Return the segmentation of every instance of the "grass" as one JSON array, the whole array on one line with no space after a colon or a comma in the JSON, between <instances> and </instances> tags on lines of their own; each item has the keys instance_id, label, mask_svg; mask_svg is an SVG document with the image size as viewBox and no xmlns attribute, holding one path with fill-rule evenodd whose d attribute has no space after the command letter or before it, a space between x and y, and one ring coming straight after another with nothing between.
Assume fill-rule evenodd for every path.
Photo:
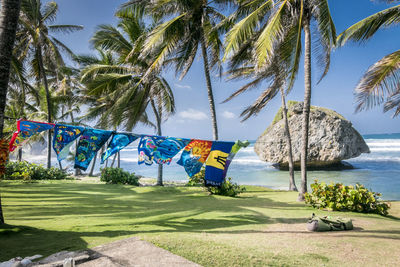
<instances>
[{"instance_id":1,"label":"grass","mask_svg":"<svg viewBox=\"0 0 400 267\"><path fill-rule=\"evenodd\" d=\"M391 217L351 213L332 213L315 210L295 201L296 193L281 191L274 191L257 187L247 187L248 191L239 198L229 198L218 196L210 196L200 188L176 187L137 187L103 184L85 181L56 181L32 183L1 182L2 198L7 225L0 229L0 262L16 256L30 256L36 254L48 255L63 250L79 250L135 235L141 238L204 266L290 266L297 265L352 266L369 265L393 266L397 264L400 256L400 203L392 202ZM310 233L305 230L307 218L314 212L319 215L337 215L354 219L356 231L321 233Z\"/></svg>"}]
</instances>

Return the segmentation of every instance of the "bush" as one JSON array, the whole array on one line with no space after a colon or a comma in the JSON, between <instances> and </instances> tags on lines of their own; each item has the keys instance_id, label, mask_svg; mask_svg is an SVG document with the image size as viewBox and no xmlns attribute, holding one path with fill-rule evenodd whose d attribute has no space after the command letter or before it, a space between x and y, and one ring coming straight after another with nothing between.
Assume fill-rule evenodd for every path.
<instances>
[{"instance_id":1,"label":"bush","mask_svg":"<svg viewBox=\"0 0 400 267\"><path fill-rule=\"evenodd\" d=\"M246 190L245 188L240 186L237 184L232 182L232 178L230 177L229 177L222 183L221 187L217 187L213 186L206 187L207 191L211 194L218 195L233 197L235 197ZM189 182L186 184L189 186L204 186L205 182L205 168L202 168L201 171L192 177L189 178Z\"/></svg>"},{"instance_id":2,"label":"bush","mask_svg":"<svg viewBox=\"0 0 400 267\"><path fill-rule=\"evenodd\" d=\"M24 161L19 162L9 162L6 164L5 179L14 180L23 180L27 181L34 180L60 180L69 178L68 174L64 171L54 167L52 167L49 169L37 164L31 163Z\"/></svg>"},{"instance_id":3,"label":"bush","mask_svg":"<svg viewBox=\"0 0 400 267\"><path fill-rule=\"evenodd\" d=\"M130 173L120 168L113 168L110 167L102 169L100 180L107 183L108 184L126 184L130 185L139 186L139 177L137 177L134 173Z\"/></svg>"},{"instance_id":4,"label":"bush","mask_svg":"<svg viewBox=\"0 0 400 267\"><path fill-rule=\"evenodd\" d=\"M235 197L241 193L245 192L246 191L245 187L242 187L236 183L233 183L231 177L229 177L222 183L221 187L215 187L213 186L207 187L207 191L212 194L225 196L234 197Z\"/></svg>"},{"instance_id":5,"label":"bush","mask_svg":"<svg viewBox=\"0 0 400 267\"><path fill-rule=\"evenodd\" d=\"M189 186L204 186L205 180L204 182L205 174L205 168L202 168L200 172L191 177L189 177L189 180L187 184Z\"/></svg>"},{"instance_id":6,"label":"bush","mask_svg":"<svg viewBox=\"0 0 400 267\"><path fill-rule=\"evenodd\" d=\"M381 194L370 191L362 185L358 184L355 186L347 186L340 183L327 185L326 183L319 183L315 179L315 183L311 184L312 193L305 193L305 202L313 206L314 208L325 209L336 211L350 211L368 213L376 213L384 216L388 215L389 204L380 200Z\"/></svg>"}]
</instances>

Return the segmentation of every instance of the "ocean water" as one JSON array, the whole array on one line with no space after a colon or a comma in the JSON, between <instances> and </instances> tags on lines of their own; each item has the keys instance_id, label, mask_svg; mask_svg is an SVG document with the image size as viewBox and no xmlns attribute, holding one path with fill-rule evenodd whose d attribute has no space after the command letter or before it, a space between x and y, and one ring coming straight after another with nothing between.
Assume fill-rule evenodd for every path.
<instances>
[{"instance_id":1,"label":"ocean water","mask_svg":"<svg viewBox=\"0 0 400 267\"><path fill-rule=\"evenodd\" d=\"M382 193L382 198L388 200L400 200L400 134L380 134L376 135L368 135L364 136L366 142L370 148L371 154L362 154L360 157L346 161L353 165L356 169L339 171L309 171L308 176L309 184L316 179L329 183L332 182L341 182L347 184L352 184L361 183L373 191ZM244 185L257 185L264 186L275 189L282 189L284 190L288 188L288 173L285 171L280 171L274 168L272 164L266 163L260 160L254 151L254 141L250 146L240 151L231 164L228 172L228 176L232 177L234 182ZM138 165L137 160L137 140L125 149L121 151L121 167L124 169L146 177L157 177L157 165L150 166ZM176 163L180 155L178 154L174 159L170 165L164 166L164 180L187 181L188 179L183 167ZM46 159L46 152L38 155L30 155L29 152L24 154L24 159L36 163L45 163ZM295 172L297 186L300 186L300 172ZM99 172L100 167L98 159L94 172ZM53 157L52 162L53 166L58 166L57 160ZM62 162L66 166L72 167L72 162Z\"/></svg>"}]
</instances>

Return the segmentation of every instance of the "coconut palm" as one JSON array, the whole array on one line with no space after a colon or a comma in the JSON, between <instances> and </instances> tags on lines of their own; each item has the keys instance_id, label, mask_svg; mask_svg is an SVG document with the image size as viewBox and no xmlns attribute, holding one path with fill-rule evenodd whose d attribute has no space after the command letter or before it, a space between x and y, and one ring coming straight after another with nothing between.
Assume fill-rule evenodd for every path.
<instances>
[{"instance_id":1,"label":"coconut palm","mask_svg":"<svg viewBox=\"0 0 400 267\"><path fill-rule=\"evenodd\" d=\"M395 111L394 116L400 115L400 86L399 82L400 76L400 49L384 57L374 64L368 70L363 76L355 89L356 93L356 98L357 104L356 111L360 111L365 110L380 104L384 103L384 112L391 110ZM388 27L400 24L400 5L396 5L372 15L356 23L343 32L338 38L338 45L342 47L347 41L363 42L373 37L376 32L383 27ZM383 1L390 3L399 1Z\"/></svg>"},{"instance_id":2,"label":"coconut palm","mask_svg":"<svg viewBox=\"0 0 400 267\"><path fill-rule=\"evenodd\" d=\"M21 15L20 19L21 31L17 34L21 37L18 45L24 52L23 56L31 59L32 69L39 84L41 80L46 92L47 111L47 121L52 123L54 114L51 113L51 99L47 75L47 71L64 65L63 58L61 52L65 52L72 55L71 50L55 37L49 33L54 32L70 33L82 29L82 26L72 25L50 25L56 18L58 10L58 6L56 2L52 1L43 5L41 0L22 0L21 9ZM48 135L48 150L47 167L51 167L51 134Z\"/></svg>"},{"instance_id":3,"label":"coconut palm","mask_svg":"<svg viewBox=\"0 0 400 267\"><path fill-rule=\"evenodd\" d=\"M3 137L4 119L4 115L6 104L6 99L10 73L10 65L12 56L12 52L16 35L17 28L18 24L18 20L20 8L20 0L4 0L1 2L0 21L0 90L0 139L4 138ZM4 224L4 218L2 210L1 195L0 196L0 224Z\"/></svg>"},{"instance_id":4,"label":"coconut palm","mask_svg":"<svg viewBox=\"0 0 400 267\"><path fill-rule=\"evenodd\" d=\"M223 45L219 37L218 26L226 17L215 8L220 5L224 7L228 4L235 1L221 0L191 0L187 1L175 0L158 0L154 1L140 0L132 0L122 6L121 12L132 9L138 13L145 12L154 19L163 21L154 28L144 46L144 55L148 52L153 52L156 47L158 51L149 71L153 69L161 66L165 63L174 64L176 72L182 78L188 73L195 59L200 48L203 61L209 103L212 123L213 135L214 140L218 140L218 132L217 121L212 84L210 74L212 68L220 69L220 55L223 49Z\"/></svg>"},{"instance_id":5,"label":"coconut palm","mask_svg":"<svg viewBox=\"0 0 400 267\"><path fill-rule=\"evenodd\" d=\"M172 91L167 81L156 71L149 73L145 79L142 78L144 74L150 67L151 62L153 61L152 54L142 57L140 55L145 40L149 31L141 19L137 17L133 12L125 12L118 15L120 19L117 27L110 25L101 25L93 37L92 42L95 47L106 52L101 52L105 60L103 63L93 61L82 72L82 81L86 84L89 94L96 97L101 96L98 100L111 99L110 106L106 112L101 113L100 120L111 122L115 128L123 124L126 130L130 131L139 122L150 125L147 114L146 109L150 106L156 120L156 127L158 136L162 134L161 124L165 120L175 111L174 99ZM159 164L158 185L162 185L162 166ZM119 59L113 59L111 55L117 55ZM93 114L100 114L93 109ZM90 57L85 59L90 61Z\"/></svg>"},{"instance_id":6,"label":"coconut palm","mask_svg":"<svg viewBox=\"0 0 400 267\"><path fill-rule=\"evenodd\" d=\"M242 44L254 38L254 45L253 50L256 70L259 71L271 64L278 53L281 62L288 63L288 77L287 90L292 88L298 73L302 49L302 38L304 33L304 82L305 88L303 110L301 165L302 180L299 200L304 200L304 194L307 190L307 172L306 167L308 151L308 137L311 91L311 26L315 25L317 38L315 43L320 49L313 49L315 53L322 52L319 57L323 70L321 79L326 75L329 69L331 47L336 43L336 33L334 24L330 14L328 0L279 0L275 1L269 0L259 1L239 0L240 7L244 10L241 15L245 17L234 25L227 35L225 57L229 55L232 51L239 50Z\"/></svg>"},{"instance_id":7,"label":"coconut palm","mask_svg":"<svg viewBox=\"0 0 400 267\"><path fill-rule=\"evenodd\" d=\"M280 92L282 105L281 110L285 128L284 130L288 151L289 181L289 190L293 191L297 191L294 176L294 172L292 148L292 143L289 129L285 96L289 92L285 92L284 88L287 77L285 74L289 72L282 63L286 63L277 57L275 57L273 61L261 71L256 71L252 47L254 47L254 39L251 39L241 45L239 49L230 57L229 72L228 70L229 79L233 80L238 79L250 79L251 81L243 86L230 96L225 102L230 100L249 90L260 87L267 83L267 86L258 99L250 106L243 111L241 115L244 121L257 114Z\"/></svg>"}]
</instances>

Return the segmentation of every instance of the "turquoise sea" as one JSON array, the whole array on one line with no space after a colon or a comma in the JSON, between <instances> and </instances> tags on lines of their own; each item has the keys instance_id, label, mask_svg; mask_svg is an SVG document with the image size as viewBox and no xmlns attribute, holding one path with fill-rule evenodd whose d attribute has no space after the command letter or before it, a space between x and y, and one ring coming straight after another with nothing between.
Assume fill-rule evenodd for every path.
<instances>
[{"instance_id":1,"label":"turquoise sea","mask_svg":"<svg viewBox=\"0 0 400 267\"><path fill-rule=\"evenodd\" d=\"M352 170L334 171L312 171L308 172L308 177L309 183L316 179L326 182L342 182L346 184L352 184L361 183L373 191L382 193L383 199L390 200L400 200L400 134L387 134L365 135L364 138L371 150L371 154L364 154L357 158L346 161L353 165L356 168ZM232 177L235 182L245 185L257 185L264 186L275 189L288 189L288 173L284 171L280 171L273 168L271 164L260 161L253 148L254 142L252 142L250 146L240 151L236 156L229 169L228 176ZM140 165L137 164L137 142L135 142L121 152L121 167L127 170L146 177L156 177L157 173L157 165L150 166ZM171 164L164 167L164 180L187 181L187 177L183 168L176 163L180 155L176 156ZM40 163L44 163L46 155L31 155L25 154L24 159L34 162ZM297 185L300 185L300 173L296 171L296 177ZM53 162L54 166L58 166L54 157ZM96 168L97 173L100 167L98 162Z\"/></svg>"}]
</instances>

